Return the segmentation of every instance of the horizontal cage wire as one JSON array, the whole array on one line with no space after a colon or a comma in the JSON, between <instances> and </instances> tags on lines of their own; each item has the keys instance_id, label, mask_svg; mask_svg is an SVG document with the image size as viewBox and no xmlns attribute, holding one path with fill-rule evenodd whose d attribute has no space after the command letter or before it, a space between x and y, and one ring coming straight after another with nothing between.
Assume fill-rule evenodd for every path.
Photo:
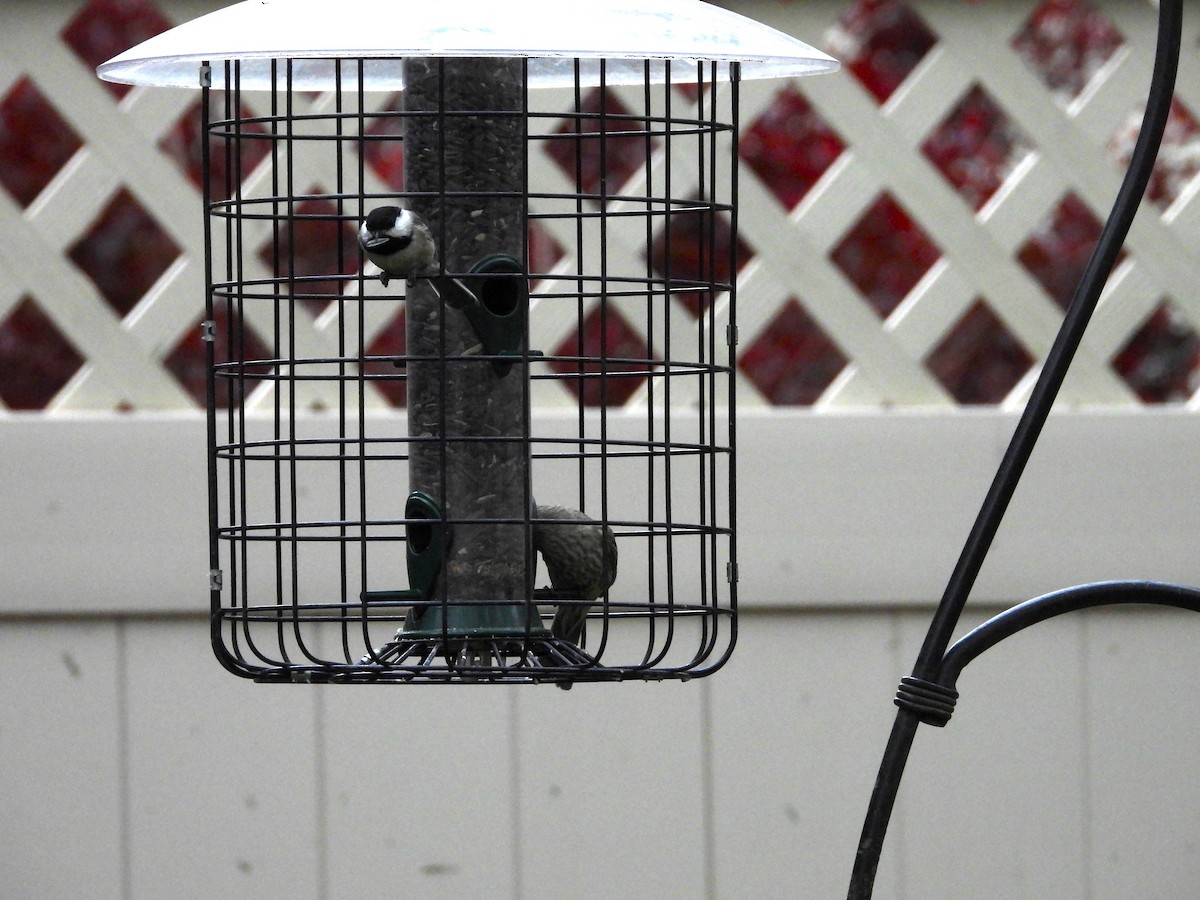
<instances>
[{"instance_id":1,"label":"horizontal cage wire","mask_svg":"<svg viewBox=\"0 0 1200 900\"><path fill-rule=\"evenodd\" d=\"M690 678L711 673L729 657L736 633L733 423L737 80L727 67L646 62L640 84L589 84L579 63L570 88L529 91L522 60L411 61L403 100L366 89L371 59L331 59L337 87L317 112L291 114L303 82L287 59L271 63L270 94L245 103L238 62L224 63L224 89L203 103L206 170L222 176L205 184L208 297L207 323L213 641L219 658L233 672L265 681L440 682L557 682ZM434 263L420 273L383 272L366 254L359 233L377 207L401 207L421 216L437 249ZM456 87L490 67L482 95ZM400 178L385 181L369 162L383 156Z\"/></svg>"}]
</instances>

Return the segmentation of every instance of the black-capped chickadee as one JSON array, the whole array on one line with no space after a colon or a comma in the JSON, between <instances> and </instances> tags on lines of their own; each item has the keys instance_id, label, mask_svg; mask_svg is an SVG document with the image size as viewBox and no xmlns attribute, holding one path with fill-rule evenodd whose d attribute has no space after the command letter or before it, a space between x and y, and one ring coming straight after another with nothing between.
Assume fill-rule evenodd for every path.
<instances>
[{"instance_id":1,"label":"black-capped chickadee","mask_svg":"<svg viewBox=\"0 0 1200 900\"><path fill-rule=\"evenodd\" d=\"M436 274L438 267L436 246L427 224L413 211L397 206L386 206L372 209L362 224L358 234L359 242L370 261L381 269L380 280L386 286L391 276L401 277L410 281L414 276Z\"/></svg>"}]
</instances>

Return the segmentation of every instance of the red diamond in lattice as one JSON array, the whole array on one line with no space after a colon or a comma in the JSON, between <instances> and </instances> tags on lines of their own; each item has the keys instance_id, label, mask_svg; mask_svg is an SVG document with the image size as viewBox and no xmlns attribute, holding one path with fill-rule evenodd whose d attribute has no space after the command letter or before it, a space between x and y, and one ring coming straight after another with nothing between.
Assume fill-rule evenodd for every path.
<instances>
[{"instance_id":1,"label":"red diamond in lattice","mask_svg":"<svg viewBox=\"0 0 1200 900\"><path fill-rule=\"evenodd\" d=\"M960 404L998 404L1008 395L1033 364L1034 359L982 300L977 300L926 358L925 365Z\"/></svg>"},{"instance_id":2,"label":"red diamond in lattice","mask_svg":"<svg viewBox=\"0 0 1200 900\"><path fill-rule=\"evenodd\" d=\"M738 238L735 247L732 226L724 215L714 213L707 205L698 203L694 208L674 212L669 216L670 228L662 228L655 236L651 250L651 263L655 271L670 281L696 281L713 284L717 290L724 290L731 284L735 269L739 271L754 254L753 249ZM712 302L711 292L706 290L680 291L674 295L697 318ZM736 255L731 264L731 248Z\"/></svg>"},{"instance_id":3,"label":"red diamond in lattice","mask_svg":"<svg viewBox=\"0 0 1200 900\"><path fill-rule=\"evenodd\" d=\"M45 407L83 364L83 359L31 297L25 296L0 325L0 397L9 408L17 410L37 410Z\"/></svg>"},{"instance_id":4,"label":"red diamond in lattice","mask_svg":"<svg viewBox=\"0 0 1200 900\"><path fill-rule=\"evenodd\" d=\"M672 86L675 91L695 104L703 91L707 95L712 85L708 82L708 71L705 67L704 74L704 83L703 85L697 81L683 81L675 82Z\"/></svg>"},{"instance_id":5,"label":"red diamond in lattice","mask_svg":"<svg viewBox=\"0 0 1200 900\"><path fill-rule=\"evenodd\" d=\"M1172 99L1169 117L1147 191L1147 196L1164 210L1177 198L1200 171L1200 126L1190 111L1177 96ZM1130 114L1125 124L1109 141L1108 150L1123 166L1128 166L1140 129L1143 111L1139 110Z\"/></svg>"},{"instance_id":6,"label":"red diamond in lattice","mask_svg":"<svg viewBox=\"0 0 1200 900\"><path fill-rule=\"evenodd\" d=\"M61 31L62 40L92 69L111 58L153 36L170 28L172 24L150 0L89 0ZM131 89L129 85L104 82L105 87L118 98Z\"/></svg>"},{"instance_id":7,"label":"red diamond in lattice","mask_svg":"<svg viewBox=\"0 0 1200 900\"><path fill-rule=\"evenodd\" d=\"M1060 101L1068 102L1078 96L1094 75L1123 43L1122 35L1108 19L1083 0L1045 0L1037 8L1012 40L1012 46L1039 75Z\"/></svg>"},{"instance_id":8,"label":"red diamond in lattice","mask_svg":"<svg viewBox=\"0 0 1200 900\"><path fill-rule=\"evenodd\" d=\"M817 401L847 363L847 359L795 299L789 299L752 344L742 353L737 365L770 403L777 405L811 405Z\"/></svg>"},{"instance_id":9,"label":"red diamond in lattice","mask_svg":"<svg viewBox=\"0 0 1200 900\"><path fill-rule=\"evenodd\" d=\"M816 113L803 95L795 87L789 86L780 91L751 127L745 130L739 142L739 154L748 166L787 209L794 208L842 152L844 144L834 130Z\"/></svg>"},{"instance_id":10,"label":"red diamond in lattice","mask_svg":"<svg viewBox=\"0 0 1200 900\"><path fill-rule=\"evenodd\" d=\"M238 377L238 371L223 370L223 374L215 380L215 405L219 408L238 407L243 402L245 393L251 392L257 383L256 379L270 370L269 364L246 365L247 361L268 359L272 357L270 350L245 323L237 310L233 309L226 298L214 298L213 309L214 335L214 358L217 363L242 362L240 372L244 377ZM206 406L206 367L205 346L198 323L177 344L163 361L163 365L181 384L200 407Z\"/></svg>"},{"instance_id":11,"label":"red diamond in lattice","mask_svg":"<svg viewBox=\"0 0 1200 900\"><path fill-rule=\"evenodd\" d=\"M940 251L903 208L889 194L884 193L873 203L832 252L831 259L883 318L889 315L940 256Z\"/></svg>"},{"instance_id":12,"label":"red diamond in lattice","mask_svg":"<svg viewBox=\"0 0 1200 900\"><path fill-rule=\"evenodd\" d=\"M0 102L0 182L23 208L31 203L82 145L82 140L42 94L30 78L22 76Z\"/></svg>"},{"instance_id":13,"label":"red diamond in lattice","mask_svg":"<svg viewBox=\"0 0 1200 900\"><path fill-rule=\"evenodd\" d=\"M166 232L127 189L120 189L91 227L68 251L68 257L88 276L111 307L122 317L128 313L180 255L180 249Z\"/></svg>"},{"instance_id":14,"label":"red diamond in lattice","mask_svg":"<svg viewBox=\"0 0 1200 900\"><path fill-rule=\"evenodd\" d=\"M380 111L380 115L374 116L364 131L365 137L364 159L377 175L392 189L402 192L404 184L403 120L398 116L387 116L389 112L402 110L402 94L396 93L391 96Z\"/></svg>"},{"instance_id":15,"label":"red diamond in lattice","mask_svg":"<svg viewBox=\"0 0 1200 900\"><path fill-rule=\"evenodd\" d=\"M1189 400L1200 384L1200 337L1172 302L1163 302L1113 359L1112 366L1144 403L1179 402Z\"/></svg>"},{"instance_id":16,"label":"red diamond in lattice","mask_svg":"<svg viewBox=\"0 0 1200 900\"><path fill-rule=\"evenodd\" d=\"M1068 193L1019 250L1018 259L1041 285L1050 297L1064 309L1068 306L1102 230L1102 223L1076 194ZM1123 250L1118 261L1125 255Z\"/></svg>"},{"instance_id":17,"label":"red diamond in lattice","mask_svg":"<svg viewBox=\"0 0 1200 900\"><path fill-rule=\"evenodd\" d=\"M543 280L565 256L565 251L549 232L535 221L531 220L528 229L528 263L532 289Z\"/></svg>"},{"instance_id":18,"label":"red diamond in lattice","mask_svg":"<svg viewBox=\"0 0 1200 900\"><path fill-rule=\"evenodd\" d=\"M653 144L643 134L624 136L624 132L647 131L648 123L631 115L614 93L596 88L583 99L578 115L563 117L568 120L545 141L545 152L576 185L580 192L593 194L614 193L636 172L646 164L653 150Z\"/></svg>"},{"instance_id":19,"label":"red diamond in lattice","mask_svg":"<svg viewBox=\"0 0 1200 900\"><path fill-rule=\"evenodd\" d=\"M363 370L369 375L380 376L369 381L393 406L402 407L406 405L406 382L403 377L405 369L392 362L406 353L406 326L404 314L401 310L372 341L366 350L368 357L387 357L383 359L367 360Z\"/></svg>"},{"instance_id":20,"label":"red diamond in lattice","mask_svg":"<svg viewBox=\"0 0 1200 900\"><path fill-rule=\"evenodd\" d=\"M227 140L217 135L211 138L209 174L214 199L223 199L232 196L241 179L245 178L270 152L270 143L267 139L255 140L254 135L267 135L266 129L259 123L243 122L240 127L240 138ZM197 100L159 142L159 148L177 164L199 189L203 186L203 171L201 121L201 101ZM226 114L224 94L213 92L210 96L210 119L214 121L230 118L249 118L251 114L245 107L232 115ZM240 179L232 183L228 179L232 171L240 171Z\"/></svg>"},{"instance_id":21,"label":"red diamond in lattice","mask_svg":"<svg viewBox=\"0 0 1200 900\"><path fill-rule=\"evenodd\" d=\"M840 60L879 102L885 102L937 42L937 37L911 8L898 0L854 0L827 37L831 54Z\"/></svg>"},{"instance_id":22,"label":"red diamond in lattice","mask_svg":"<svg viewBox=\"0 0 1200 900\"><path fill-rule=\"evenodd\" d=\"M979 210L1001 185L1016 165L1030 151L1030 145L1005 113L980 86L975 85L965 95L921 147L924 154L975 210Z\"/></svg>"},{"instance_id":23,"label":"red diamond in lattice","mask_svg":"<svg viewBox=\"0 0 1200 900\"><path fill-rule=\"evenodd\" d=\"M648 349L640 334L613 308L597 304L585 318L578 332L564 341L555 349L553 358L548 361L550 368L561 376L567 376L564 383L587 406L618 406L624 404L641 386L650 372L658 367L657 360L650 359Z\"/></svg>"},{"instance_id":24,"label":"red diamond in lattice","mask_svg":"<svg viewBox=\"0 0 1200 900\"><path fill-rule=\"evenodd\" d=\"M284 284L315 316L340 294L342 282L340 276L348 276L357 271L360 258L355 227L339 213L336 203L317 195L321 192L314 188L310 193L311 198L295 204L292 217L279 225L277 243L273 240L261 248L259 257L278 279L297 279Z\"/></svg>"}]
</instances>

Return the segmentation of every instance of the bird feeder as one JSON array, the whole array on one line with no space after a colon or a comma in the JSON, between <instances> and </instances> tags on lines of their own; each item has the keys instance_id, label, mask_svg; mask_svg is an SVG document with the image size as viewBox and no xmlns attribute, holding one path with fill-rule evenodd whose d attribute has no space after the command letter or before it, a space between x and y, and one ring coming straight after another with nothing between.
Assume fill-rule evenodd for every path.
<instances>
[{"instance_id":1,"label":"bird feeder","mask_svg":"<svg viewBox=\"0 0 1200 900\"><path fill-rule=\"evenodd\" d=\"M556 682L698 677L717 669L731 652L736 633L734 414L738 81L832 71L837 62L801 42L732 12L694 0L605 0L566 10L558 0L524 0L519 15L481 0L381 5L360 0L246 0L156 36L99 67L105 80L202 90L210 549L212 636L218 659L233 672L264 681ZM394 222L401 209L425 224L436 249L429 265L397 273L372 265L371 247L405 247L410 233L360 240L360 227Z\"/></svg>"}]
</instances>

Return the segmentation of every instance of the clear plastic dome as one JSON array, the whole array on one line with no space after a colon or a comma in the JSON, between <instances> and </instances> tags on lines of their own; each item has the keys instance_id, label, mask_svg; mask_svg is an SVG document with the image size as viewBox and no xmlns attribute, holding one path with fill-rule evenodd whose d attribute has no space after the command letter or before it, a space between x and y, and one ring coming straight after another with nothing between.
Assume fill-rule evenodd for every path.
<instances>
[{"instance_id":1,"label":"clear plastic dome","mask_svg":"<svg viewBox=\"0 0 1200 900\"><path fill-rule=\"evenodd\" d=\"M578 59L586 82L599 82L602 59L606 83L641 82L645 76L645 61L741 63L741 78L788 77L834 71L838 61L805 43L744 16L698 0L601 0L569 5L560 0L521 0L516 6L488 0L391 0L245 0L157 35L102 64L97 71L102 79L131 84L197 88L201 62L212 63L213 88L223 89L224 61L239 60L241 89L268 89L284 77L272 61L292 60L291 85L296 89L328 89L334 87L334 58L363 58L365 90L396 90L403 87L402 62L405 57L528 57L530 86L543 87L573 84ZM684 81L696 75L689 65L671 66ZM667 66L654 66L656 80L670 77Z\"/></svg>"}]
</instances>

